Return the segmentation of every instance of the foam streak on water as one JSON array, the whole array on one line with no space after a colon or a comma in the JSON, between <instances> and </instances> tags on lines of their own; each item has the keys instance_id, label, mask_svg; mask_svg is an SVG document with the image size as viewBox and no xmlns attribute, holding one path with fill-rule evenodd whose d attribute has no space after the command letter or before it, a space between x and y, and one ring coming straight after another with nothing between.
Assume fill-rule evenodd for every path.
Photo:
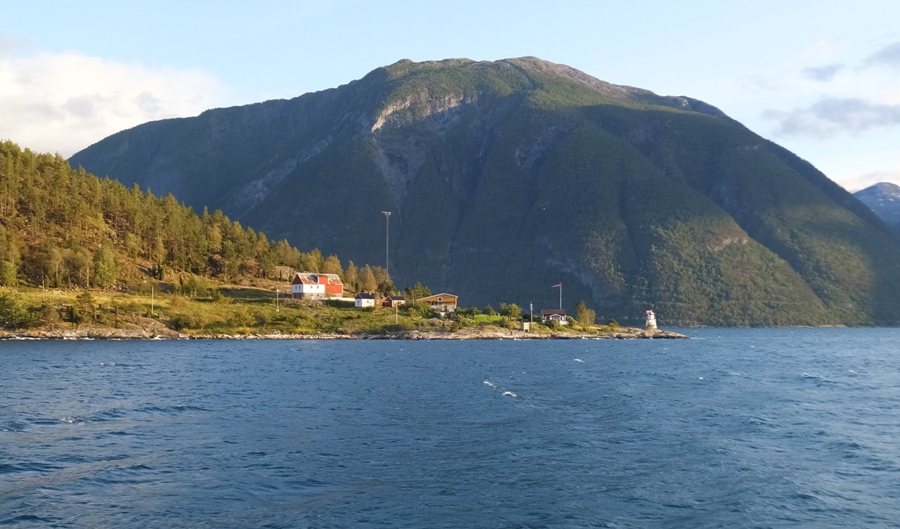
<instances>
[{"instance_id":1,"label":"foam streak on water","mask_svg":"<svg viewBox=\"0 0 900 529\"><path fill-rule=\"evenodd\" d=\"M803 329L795 330L697 330L690 341L317 342L0 342L0 526L21 527L635 527L896 527L900 520L900 357L895 353L900 331L889 329Z\"/></svg>"}]
</instances>

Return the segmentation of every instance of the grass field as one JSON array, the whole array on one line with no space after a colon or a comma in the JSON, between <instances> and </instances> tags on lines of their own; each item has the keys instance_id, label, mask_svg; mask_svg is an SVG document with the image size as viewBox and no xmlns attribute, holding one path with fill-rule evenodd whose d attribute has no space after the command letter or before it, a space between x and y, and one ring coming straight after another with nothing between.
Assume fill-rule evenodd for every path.
<instances>
[{"instance_id":1,"label":"grass field","mask_svg":"<svg viewBox=\"0 0 900 529\"><path fill-rule=\"evenodd\" d=\"M95 290L0 289L0 323L6 329L70 330L88 328L141 329L159 325L189 335L299 334L304 335L329 334L375 334L408 330L440 330L454 331L464 328L502 329L518 329L519 321L509 321L505 316L477 314L473 316L453 315L439 319L426 307L403 307L398 310L383 308L355 309L352 302L339 300L301 301L281 297L276 301L274 289L232 285L223 285L209 290L208 295L199 297L152 291L135 293ZM534 331L539 333L584 331L565 327L553 329L537 324ZM609 330L595 327L594 333Z\"/></svg>"}]
</instances>

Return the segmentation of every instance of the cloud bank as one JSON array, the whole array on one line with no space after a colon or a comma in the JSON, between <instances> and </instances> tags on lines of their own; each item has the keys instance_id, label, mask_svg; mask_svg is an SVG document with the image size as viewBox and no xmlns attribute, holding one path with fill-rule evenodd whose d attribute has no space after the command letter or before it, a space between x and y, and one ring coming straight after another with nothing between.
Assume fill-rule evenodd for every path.
<instances>
[{"instance_id":1,"label":"cloud bank","mask_svg":"<svg viewBox=\"0 0 900 529\"><path fill-rule=\"evenodd\" d=\"M777 136L805 137L822 140L831 138L841 133L860 134L879 128L897 127L900 123L900 91L896 75L900 68L900 42L895 42L860 57L851 63L835 62L815 67L806 67L801 70L803 80L813 80L814 84L795 82L789 85L798 94L805 92L813 99L818 99L813 104L788 110L768 109L763 112L762 117L774 124L773 133Z\"/></svg>"},{"instance_id":2,"label":"cloud bank","mask_svg":"<svg viewBox=\"0 0 900 529\"><path fill-rule=\"evenodd\" d=\"M198 70L185 70L120 63L87 56L76 52L6 56L0 51L0 140L5 139L39 152L56 152L66 157L113 133L153 120L195 115L206 109L221 105L224 98L224 88L216 77Z\"/></svg>"},{"instance_id":3,"label":"cloud bank","mask_svg":"<svg viewBox=\"0 0 900 529\"><path fill-rule=\"evenodd\" d=\"M820 138L829 138L840 132L863 132L873 128L900 125L900 105L892 105L873 103L862 99L848 98L825 98L809 107L787 111L767 110L763 113L766 118L777 122L776 133L780 135L805 135Z\"/></svg>"}]
</instances>

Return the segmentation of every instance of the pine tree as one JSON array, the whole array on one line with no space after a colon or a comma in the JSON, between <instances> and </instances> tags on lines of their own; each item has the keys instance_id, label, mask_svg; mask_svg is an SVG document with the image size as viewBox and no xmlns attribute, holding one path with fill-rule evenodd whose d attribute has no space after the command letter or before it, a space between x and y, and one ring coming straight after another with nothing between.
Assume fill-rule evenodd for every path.
<instances>
[{"instance_id":1,"label":"pine tree","mask_svg":"<svg viewBox=\"0 0 900 529\"><path fill-rule=\"evenodd\" d=\"M359 287L359 279L358 270L356 266L353 261L349 261L348 267L344 273L344 281L345 285L349 287L353 291L358 291Z\"/></svg>"},{"instance_id":2,"label":"pine tree","mask_svg":"<svg viewBox=\"0 0 900 529\"><path fill-rule=\"evenodd\" d=\"M361 287L364 292L374 293L378 287L378 283L373 272L371 268L367 265L368 266L364 267L360 276Z\"/></svg>"}]
</instances>

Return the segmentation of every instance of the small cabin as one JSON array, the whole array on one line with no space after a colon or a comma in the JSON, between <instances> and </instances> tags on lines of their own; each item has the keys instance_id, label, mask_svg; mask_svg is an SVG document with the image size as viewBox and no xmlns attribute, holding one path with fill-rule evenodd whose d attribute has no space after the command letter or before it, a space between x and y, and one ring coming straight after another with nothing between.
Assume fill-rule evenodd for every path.
<instances>
[{"instance_id":1,"label":"small cabin","mask_svg":"<svg viewBox=\"0 0 900 529\"><path fill-rule=\"evenodd\" d=\"M406 304L405 298L398 296L387 296L382 302L382 306L386 308L396 308L402 306Z\"/></svg>"},{"instance_id":2,"label":"small cabin","mask_svg":"<svg viewBox=\"0 0 900 529\"><path fill-rule=\"evenodd\" d=\"M355 308L364 308L375 307L375 294L362 292L356 295L354 299L355 304Z\"/></svg>"},{"instance_id":3,"label":"small cabin","mask_svg":"<svg viewBox=\"0 0 900 529\"><path fill-rule=\"evenodd\" d=\"M556 321L561 325L568 325L566 313L564 309L545 309L541 311L542 322L546 324L552 321Z\"/></svg>"}]
</instances>

